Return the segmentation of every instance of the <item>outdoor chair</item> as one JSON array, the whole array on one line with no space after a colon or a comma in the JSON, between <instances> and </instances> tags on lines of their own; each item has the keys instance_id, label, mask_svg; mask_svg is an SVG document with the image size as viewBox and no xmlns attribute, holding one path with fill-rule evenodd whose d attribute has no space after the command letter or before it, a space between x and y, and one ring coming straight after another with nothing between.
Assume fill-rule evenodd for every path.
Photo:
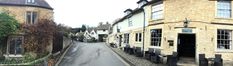
<instances>
[{"instance_id":1,"label":"outdoor chair","mask_svg":"<svg viewBox=\"0 0 233 66\"><path fill-rule=\"evenodd\" d=\"M129 49L130 47L131 46L127 45L124 47L124 51L127 53L129 53Z\"/></svg>"},{"instance_id":2,"label":"outdoor chair","mask_svg":"<svg viewBox=\"0 0 233 66\"><path fill-rule=\"evenodd\" d=\"M208 61L205 57L205 54L199 54L199 66L208 66Z\"/></svg>"},{"instance_id":3,"label":"outdoor chair","mask_svg":"<svg viewBox=\"0 0 233 66\"><path fill-rule=\"evenodd\" d=\"M142 52L141 47L136 47L136 50L135 54L136 52L136 57L143 57L143 50Z\"/></svg>"},{"instance_id":4,"label":"outdoor chair","mask_svg":"<svg viewBox=\"0 0 233 66\"><path fill-rule=\"evenodd\" d=\"M215 66L223 66L223 59L222 59L220 54L215 54L214 65Z\"/></svg>"},{"instance_id":5,"label":"outdoor chair","mask_svg":"<svg viewBox=\"0 0 233 66\"><path fill-rule=\"evenodd\" d=\"M166 56L168 57L168 58L167 62L168 66L177 66L178 59L177 55L178 57L178 53L177 52L173 52L173 54L171 55Z\"/></svg>"},{"instance_id":6,"label":"outdoor chair","mask_svg":"<svg viewBox=\"0 0 233 66\"><path fill-rule=\"evenodd\" d=\"M159 55L161 54L161 50L160 49L156 49L153 51L155 51L151 56L150 60L155 63L159 63L160 61L160 56Z\"/></svg>"},{"instance_id":7,"label":"outdoor chair","mask_svg":"<svg viewBox=\"0 0 233 66\"><path fill-rule=\"evenodd\" d=\"M134 54L134 48L129 48L128 51L130 52L127 52L131 55Z\"/></svg>"},{"instance_id":8,"label":"outdoor chair","mask_svg":"<svg viewBox=\"0 0 233 66\"><path fill-rule=\"evenodd\" d=\"M152 55L154 54L154 48L149 48L149 50L147 51L145 51L145 58L148 60L150 60Z\"/></svg>"}]
</instances>

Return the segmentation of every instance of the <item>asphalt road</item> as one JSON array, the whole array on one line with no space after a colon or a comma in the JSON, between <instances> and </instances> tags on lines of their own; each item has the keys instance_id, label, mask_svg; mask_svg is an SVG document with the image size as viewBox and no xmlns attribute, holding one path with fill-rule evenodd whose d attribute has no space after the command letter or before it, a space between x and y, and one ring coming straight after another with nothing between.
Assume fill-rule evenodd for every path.
<instances>
[{"instance_id":1,"label":"asphalt road","mask_svg":"<svg viewBox=\"0 0 233 66\"><path fill-rule=\"evenodd\" d=\"M129 64L128 64L121 58L109 48L103 43L87 43L75 42L77 43L73 44L71 48L69 49L68 50L64 57L58 66L129 66Z\"/></svg>"}]
</instances>

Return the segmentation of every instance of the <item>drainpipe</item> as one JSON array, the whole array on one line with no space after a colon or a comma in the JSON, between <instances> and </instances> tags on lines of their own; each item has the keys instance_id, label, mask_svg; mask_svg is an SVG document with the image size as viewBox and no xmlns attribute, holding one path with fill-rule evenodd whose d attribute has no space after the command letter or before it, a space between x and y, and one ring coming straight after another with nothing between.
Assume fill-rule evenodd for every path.
<instances>
[{"instance_id":1,"label":"drainpipe","mask_svg":"<svg viewBox=\"0 0 233 66\"><path fill-rule=\"evenodd\" d=\"M145 39L145 12L144 8L142 8L143 10L143 50L142 48L143 52L143 57L144 55L144 51Z\"/></svg>"}]
</instances>

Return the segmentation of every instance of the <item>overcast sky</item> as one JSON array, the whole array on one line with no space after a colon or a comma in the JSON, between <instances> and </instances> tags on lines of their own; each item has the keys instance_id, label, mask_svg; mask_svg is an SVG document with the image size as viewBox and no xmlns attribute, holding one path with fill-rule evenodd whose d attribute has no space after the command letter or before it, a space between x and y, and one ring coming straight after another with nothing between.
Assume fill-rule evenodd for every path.
<instances>
[{"instance_id":1,"label":"overcast sky","mask_svg":"<svg viewBox=\"0 0 233 66\"><path fill-rule=\"evenodd\" d=\"M55 22L64 24L71 27L79 27L83 24L85 24L91 26L96 26L100 23L98 22L107 22L111 23L116 19L121 17L125 14L122 12L128 8L134 9L138 6L136 2L140 0L45 0L54 8L54 12Z\"/></svg>"}]
</instances>

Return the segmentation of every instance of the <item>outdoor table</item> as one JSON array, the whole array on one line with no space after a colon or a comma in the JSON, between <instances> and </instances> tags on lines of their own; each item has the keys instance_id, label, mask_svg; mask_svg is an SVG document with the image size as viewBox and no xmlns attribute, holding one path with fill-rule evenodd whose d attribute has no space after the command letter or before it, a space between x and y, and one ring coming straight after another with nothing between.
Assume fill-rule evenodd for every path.
<instances>
[{"instance_id":1,"label":"outdoor table","mask_svg":"<svg viewBox=\"0 0 233 66\"><path fill-rule=\"evenodd\" d=\"M214 66L214 58L207 58L208 62L208 66Z\"/></svg>"}]
</instances>

